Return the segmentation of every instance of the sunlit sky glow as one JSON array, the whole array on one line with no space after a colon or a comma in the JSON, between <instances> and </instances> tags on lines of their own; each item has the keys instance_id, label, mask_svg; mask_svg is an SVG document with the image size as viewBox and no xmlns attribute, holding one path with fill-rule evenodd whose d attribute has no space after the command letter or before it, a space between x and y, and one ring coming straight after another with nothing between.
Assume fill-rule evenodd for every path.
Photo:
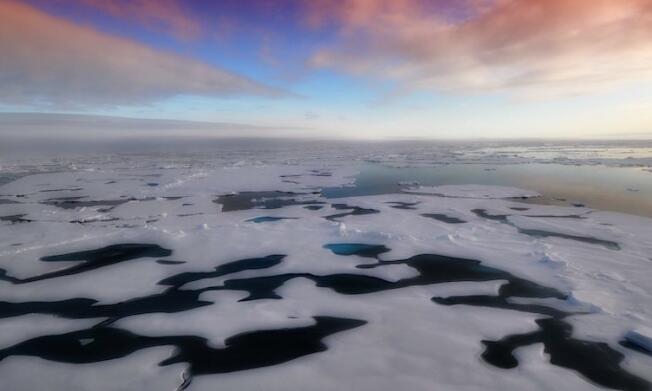
<instances>
[{"instance_id":1,"label":"sunlit sky glow","mask_svg":"<svg viewBox=\"0 0 652 391\"><path fill-rule=\"evenodd\" d=\"M229 0L213 1L191 0L0 0L0 112L79 114L165 120L181 120L251 125L250 135L379 138L534 138L543 137L614 138L652 138L652 0ZM202 133L220 135L219 125L213 130L201 125ZM246 125L237 131L248 136Z\"/></svg>"}]
</instances>

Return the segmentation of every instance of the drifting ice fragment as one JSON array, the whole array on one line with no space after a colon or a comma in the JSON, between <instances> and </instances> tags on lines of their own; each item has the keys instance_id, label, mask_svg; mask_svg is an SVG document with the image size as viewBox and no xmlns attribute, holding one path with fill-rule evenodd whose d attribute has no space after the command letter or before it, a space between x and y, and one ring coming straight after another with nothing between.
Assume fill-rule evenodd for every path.
<instances>
[{"instance_id":1,"label":"drifting ice fragment","mask_svg":"<svg viewBox=\"0 0 652 391\"><path fill-rule=\"evenodd\" d=\"M631 330L626 333L624 338L629 342L638 346L652 353L652 329L644 327L633 330Z\"/></svg>"}]
</instances>

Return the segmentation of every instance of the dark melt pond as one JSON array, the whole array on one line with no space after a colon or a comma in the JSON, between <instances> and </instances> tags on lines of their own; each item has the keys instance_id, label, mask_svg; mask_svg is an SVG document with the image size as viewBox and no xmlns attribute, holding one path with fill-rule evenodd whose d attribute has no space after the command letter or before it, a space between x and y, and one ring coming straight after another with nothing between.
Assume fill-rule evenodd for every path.
<instances>
[{"instance_id":1,"label":"dark melt pond","mask_svg":"<svg viewBox=\"0 0 652 391\"><path fill-rule=\"evenodd\" d=\"M254 208L267 209L276 209L292 205L317 205L324 204L324 202L318 201L319 193L298 193L275 191L261 191L259 192L242 192L235 194L228 194L219 196L214 202L221 205L223 212L242 210L246 210Z\"/></svg>"}]
</instances>

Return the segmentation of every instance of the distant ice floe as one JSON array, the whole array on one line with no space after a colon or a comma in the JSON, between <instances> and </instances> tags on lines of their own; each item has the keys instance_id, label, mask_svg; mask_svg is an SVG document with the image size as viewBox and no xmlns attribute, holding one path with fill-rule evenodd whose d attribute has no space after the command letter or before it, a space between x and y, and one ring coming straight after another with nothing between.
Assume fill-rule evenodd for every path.
<instances>
[{"instance_id":1,"label":"distant ice floe","mask_svg":"<svg viewBox=\"0 0 652 391\"><path fill-rule=\"evenodd\" d=\"M516 202L518 198L538 196L534 191L509 187L472 185L421 187L402 193L328 199L321 194L321 188L352 185L356 170L339 158L325 159L317 164L296 162L195 162L199 157L173 162L144 157L137 160L115 158L90 160L73 170L24 176L0 187L0 224L0 377L7 390L58 389L74 390L161 389L313 390L354 389L360 390L505 389L650 389L652 356L624 342L648 347L652 317L652 219L590 209Z\"/></svg>"},{"instance_id":2,"label":"distant ice floe","mask_svg":"<svg viewBox=\"0 0 652 391\"><path fill-rule=\"evenodd\" d=\"M402 190L407 193L428 194L436 195L445 197L468 198L494 199L509 198L529 198L541 196L540 194L534 191L504 186L495 186L470 184L468 185L452 185L430 186L419 186Z\"/></svg>"}]
</instances>

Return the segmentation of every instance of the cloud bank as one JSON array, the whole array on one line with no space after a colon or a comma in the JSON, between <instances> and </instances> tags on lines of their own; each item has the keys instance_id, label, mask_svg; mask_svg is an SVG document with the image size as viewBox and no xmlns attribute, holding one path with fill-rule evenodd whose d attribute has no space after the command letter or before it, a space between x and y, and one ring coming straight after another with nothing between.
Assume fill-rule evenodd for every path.
<instances>
[{"instance_id":1,"label":"cloud bank","mask_svg":"<svg viewBox=\"0 0 652 391\"><path fill-rule=\"evenodd\" d=\"M182 95L216 96L245 95L276 96L282 92L247 78L199 61L151 48L137 42L104 34L89 27L82 26L54 17L25 4L6 0L0 2L0 103L12 105L47 105L65 107L142 104Z\"/></svg>"},{"instance_id":2,"label":"cloud bank","mask_svg":"<svg viewBox=\"0 0 652 391\"><path fill-rule=\"evenodd\" d=\"M98 115L55 113L0 113L0 136L6 139L32 139L45 138L96 139L121 138L156 138L168 136L191 137L271 137L295 136L302 133L304 129L289 127L275 127L236 123L195 121L164 119L134 118Z\"/></svg>"},{"instance_id":3,"label":"cloud bank","mask_svg":"<svg viewBox=\"0 0 652 391\"><path fill-rule=\"evenodd\" d=\"M479 92L508 90L531 96L590 93L625 83L652 79L652 0L469 0L461 2L413 0L318 0L312 4L309 17L314 24L333 23L338 26L339 40L333 45L319 50L310 60L311 66L334 68L355 74L395 80L405 90L430 90L450 92Z\"/></svg>"}]
</instances>

